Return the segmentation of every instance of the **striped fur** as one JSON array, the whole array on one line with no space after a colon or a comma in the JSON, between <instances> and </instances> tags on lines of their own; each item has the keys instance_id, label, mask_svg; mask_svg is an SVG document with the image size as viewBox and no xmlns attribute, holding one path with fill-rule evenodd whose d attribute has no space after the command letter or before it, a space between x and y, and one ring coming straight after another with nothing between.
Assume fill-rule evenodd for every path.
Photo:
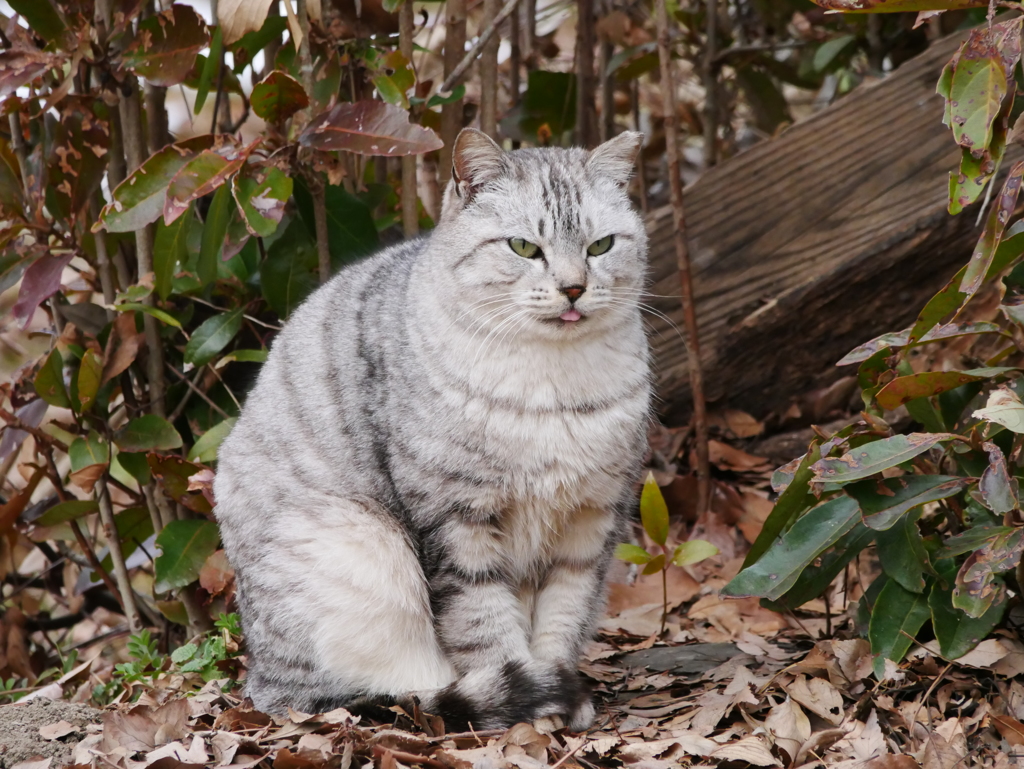
<instances>
[{"instance_id":1,"label":"striped fur","mask_svg":"<svg viewBox=\"0 0 1024 769\"><path fill-rule=\"evenodd\" d=\"M641 137L625 134L595 150L535 149L504 153L480 133L466 131L455 145L455 170L438 227L427 237L388 249L343 271L297 309L278 338L235 428L221 448L215 490L223 541L236 570L250 665L245 691L261 709L310 711L418 698L423 709L443 715L449 726L497 727L557 712L579 730L593 719L593 709L577 671L578 659L602 608L605 571L623 526L645 441L650 395L648 349L637 305L646 267L646 233L624 190ZM584 319L571 324L558 318L571 308L559 286L587 286L576 304ZM517 236L541 246L545 258L526 259L513 252L507 241ZM587 258L587 245L610 234L616 239L607 254Z\"/></svg>"}]
</instances>

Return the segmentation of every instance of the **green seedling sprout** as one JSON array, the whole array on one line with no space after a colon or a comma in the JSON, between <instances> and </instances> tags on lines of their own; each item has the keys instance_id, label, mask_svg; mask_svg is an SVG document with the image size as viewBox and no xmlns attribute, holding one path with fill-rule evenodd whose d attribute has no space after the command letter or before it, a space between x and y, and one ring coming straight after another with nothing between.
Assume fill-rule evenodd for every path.
<instances>
[{"instance_id":1,"label":"green seedling sprout","mask_svg":"<svg viewBox=\"0 0 1024 769\"><path fill-rule=\"evenodd\" d=\"M667 505L653 474L649 472L643 486L640 502L641 521L645 531L662 551L652 553L642 547L629 543L618 544L615 553L616 557L624 561L644 566L642 574L661 572L663 592L663 608L660 634L664 634L668 615L667 572L670 565L682 567L700 562L719 553L719 549L706 540L694 539L679 543L671 550L667 544L669 525L669 515Z\"/></svg>"}]
</instances>

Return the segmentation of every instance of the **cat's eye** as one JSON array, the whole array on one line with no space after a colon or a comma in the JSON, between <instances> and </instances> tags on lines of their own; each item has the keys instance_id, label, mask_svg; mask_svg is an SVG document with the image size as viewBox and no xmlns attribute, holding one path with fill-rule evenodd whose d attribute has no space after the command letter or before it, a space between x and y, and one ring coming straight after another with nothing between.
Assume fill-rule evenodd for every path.
<instances>
[{"instance_id":1,"label":"cat's eye","mask_svg":"<svg viewBox=\"0 0 1024 769\"><path fill-rule=\"evenodd\" d=\"M527 258L533 258L542 255L539 247L535 244L529 242L522 238L512 238L507 241L510 247L517 255Z\"/></svg>"},{"instance_id":2,"label":"cat's eye","mask_svg":"<svg viewBox=\"0 0 1024 769\"><path fill-rule=\"evenodd\" d=\"M597 256L604 254L610 249L614 242L614 236L609 235L590 244L587 249L588 255Z\"/></svg>"}]
</instances>

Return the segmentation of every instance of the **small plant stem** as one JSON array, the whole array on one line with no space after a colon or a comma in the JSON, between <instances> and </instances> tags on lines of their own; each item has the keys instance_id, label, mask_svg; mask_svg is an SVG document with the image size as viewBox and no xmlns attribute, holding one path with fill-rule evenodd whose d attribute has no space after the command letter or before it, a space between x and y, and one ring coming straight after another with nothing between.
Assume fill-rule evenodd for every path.
<instances>
[{"instance_id":1,"label":"small plant stem","mask_svg":"<svg viewBox=\"0 0 1024 769\"><path fill-rule=\"evenodd\" d=\"M439 90L443 93L447 93L457 86L462 75L477 55L476 47L464 57L466 37L466 0L448 0L445 5L444 82ZM439 151L439 156L437 172L440 189L442 196L451 178L454 141L463 126L464 105L462 98L442 105L441 128L440 137L444 145ZM462 63L469 59L463 70Z\"/></svg>"},{"instance_id":2,"label":"small plant stem","mask_svg":"<svg viewBox=\"0 0 1024 769\"><path fill-rule=\"evenodd\" d=\"M646 214L649 206L648 201L647 190L646 171L643 156L642 148L637 154L637 176L639 183L639 194L642 213ZM639 101L639 83L635 79L630 86L631 107L632 111L634 130L640 133L641 127L641 115Z\"/></svg>"},{"instance_id":3,"label":"small plant stem","mask_svg":"<svg viewBox=\"0 0 1024 769\"><path fill-rule=\"evenodd\" d=\"M325 283L330 279L331 264L325 193L325 188L322 180L318 177L311 184L311 192L313 203L318 259L319 280L321 284Z\"/></svg>"},{"instance_id":4,"label":"small plant stem","mask_svg":"<svg viewBox=\"0 0 1024 769\"><path fill-rule=\"evenodd\" d=\"M407 155L401 158L401 201L403 232L406 239L418 235L417 156ZM405 0L399 10L399 45L401 53L410 64L413 60L414 12L412 0Z\"/></svg>"},{"instance_id":5,"label":"small plant stem","mask_svg":"<svg viewBox=\"0 0 1024 769\"><path fill-rule=\"evenodd\" d=\"M576 0L577 16L577 31L575 61L575 70L577 78L576 119L576 143L580 146L589 148L595 145L595 121L594 117L596 96L594 70L595 18L593 0Z\"/></svg>"},{"instance_id":6,"label":"small plant stem","mask_svg":"<svg viewBox=\"0 0 1024 769\"><path fill-rule=\"evenodd\" d=\"M705 168L709 168L717 163L718 99L717 72L719 67L716 62L717 52L717 22L718 0L706 0L706 44L702 69L705 91L704 126L704 149L703 154Z\"/></svg>"},{"instance_id":7,"label":"small plant stem","mask_svg":"<svg viewBox=\"0 0 1024 769\"><path fill-rule=\"evenodd\" d=\"M666 0L656 0L657 42L660 62L662 94L665 114L665 132L669 171L670 194L674 223L674 237L686 329L685 344L693 404L692 422L697 460L698 498L697 504L698 520L708 514L710 498L710 476L707 426L699 336L693 294L692 273L688 251L686 221L679 160L678 119L669 35L669 25Z\"/></svg>"},{"instance_id":8,"label":"small plant stem","mask_svg":"<svg viewBox=\"0 0 1024 769\"><path fill-rule=\"evenodd\" d=\"M124 557L121 548L121 544L115 521L108 490L105 478L100 478L97 484L96 496L99 506L100 518L109 549L122 604L125 610L130 630L134 633L138 632L141 627L141 622Z\"/></svg>"},{"instance_id":9,"label":"small plant stem","mask_svg":"<svg viewBox=\"0 0 1024 769\"><path fill-rule=\"evenodd\" d=\"M130 93L121 96L120 113L127 171L131 173L141 166L144 160L145 145L143 139L140 106L140 96L138 82L134 75L129 75L124 86ZM147 374L149 389L149 410L160 417L165 416L163 367L164 363L163 346L159 331L158 320L147 313L143 313L143 319L147 350ZM153 235L151 227L142 227L135 232L138 275L140 279L153 271ZM154 306L154 299L151 293L142 300L147 305Z\"/></svg>"},{"instance_id":10,"label":"small plant stem","mask_svg":"<svg viewBox=\"0 0 1024 769\"><path fill-rule=\"evenodd\" d=\"M223 61L224 47L220 46L219 59L217 63L217 71L215 89L215 93L212 112L210 133L216 134L218 131L218 121L220 105L223 94L224 65ZM218 0L211 0L211 15L215 25L219 24L219 5ZM230 107L229 112L228 122L230 122Z\"/></svg>"},{"instance_id":11,"label":"small plant stem","mask_svg":"<svg viewBox=\"0 0 1024 769\"><path fill-rule=\"evenodd\" d=\"M519 0L508 0L490 23L478 36L476 41L467 53L462 58L446 78L439 89L440 93L448 93L457 86L458 82L467 71L498 31L501 25L513 12L516 8ZM465 40L465 27L463 19L463 49Z\"/></svg>"},{"instance_id":12,"label":"small plant stem","mask_svg":"<svg viewBox=\"0 0 1024 769\"><path fill-rule=\"evenodd\" d=\"M86 538L77 520L71 520L69 524L78 544L90 565L106 586L119 602L127 618L127 611L124 607L124 600L109 574L104 570L91 545ZM53 456L52 446L47 445L43 453L46 457L50 480L53 485L58 498L62 502L68 501L72 498L67 492L61 480L60 474Z\"/></svg>"},{"instance_id":13,"label":"small plant stem","mask_svg":"<svg viewBox=\"0 0 1024 769\"><path fill-rule=\"evenodd\" d=\"M109 256L105 231L101 229L94 234L94 239L97 257L97 268L104 300L104 304L108 306L106 313L108 320L114 320L116 312L108 307L115 302L115 293L112 266ZM98 200L94 197L90 203L90 216L93 221L98 220L100 209Z\"/></svg>"},{"instance_id":14,"label":"small plant stem","mask_svg":"<svg viewBox=\"0 0 1024 769\"><path fill-rule=\"evenodd\" d=\"M493 34L490 39L482 46L479 63L481 93L480 98L480 129L493 139L497 138L498 63L498 48L499 40ZM499 10L499 0L484 0L482 22L486 27L494 24L494 20Z\"/></svg>"},{"instance_id":15,"label":"small plant stem","mask_svg":"<svg viewBox=\"0 0 1024 769\"><path fill-rule=\"evenodd\" d=\"M663 592L663 611L661 621L661 627L659 635L663 636L665 632L666 628L668 610L667 593L667 570L669 563L667 560L661 571Z\"/></svg>"},{"instance_id":16,"label":"small plant stem","mask_svg":"<svg viewBox=\"0 0 1024 769\"><path fill-rule=\"evenodd\" d=\"M229 415L220 407L202 390L185 375L169 364L167 364L168 370L186 384L191 391L200 396L209 406L223 417L228 419Z\"/></svg>"}]
</instances>

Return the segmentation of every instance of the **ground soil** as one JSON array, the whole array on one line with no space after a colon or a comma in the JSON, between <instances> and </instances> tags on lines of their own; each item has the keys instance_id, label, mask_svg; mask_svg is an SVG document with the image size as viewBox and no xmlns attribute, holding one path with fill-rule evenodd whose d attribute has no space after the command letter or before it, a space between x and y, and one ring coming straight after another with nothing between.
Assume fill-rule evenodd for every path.
<instances>
[{"instance_id":1,"label":"ground soil","mask_svg":"<svg viewBox=\"0 0 1024 769\"><path fill-rule=\"evenodd\" d=\"M58 767L72 763L75 746L85 736L87 724L99 723L102 712L82 704L40 699L26 703L0 706L0 769L9 769L19 762L40 756L52 758L51 767ZM52 740L47 740L40 736L39 729L61 721L68 723L76 729L65 736Z\"/></svg>"}]
</instances>

